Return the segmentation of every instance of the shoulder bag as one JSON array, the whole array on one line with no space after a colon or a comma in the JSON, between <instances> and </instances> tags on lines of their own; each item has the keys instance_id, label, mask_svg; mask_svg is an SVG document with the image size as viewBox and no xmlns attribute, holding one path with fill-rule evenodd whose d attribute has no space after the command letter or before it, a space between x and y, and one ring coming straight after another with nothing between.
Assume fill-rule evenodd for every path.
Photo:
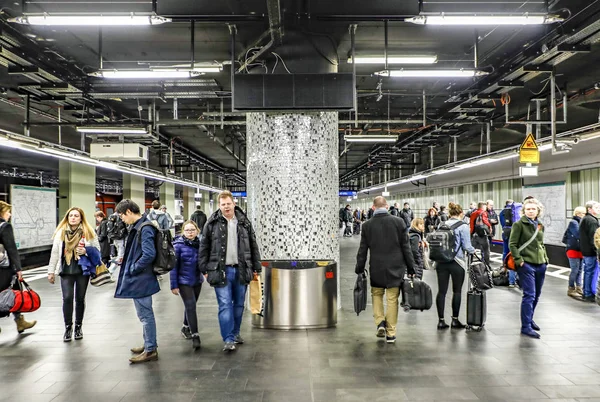
<instances>
[{"instance_id":1,"label":"shoulder bag","mask_svg":"<svg viewBox=\"0 0 600 402\"><path fill-rule=\"evenodd\" d=\"M514 259L511 252L509 252L505 258L504 260L504 264L506 268L512 270L516 270L517 268L515 265ZM534 234L533 235L528 241L518 248L519 253L525 249L530 244L531 244L536 237L539 231L539 225L538 225L535 230Z\"/></svg>"}]
</instances>

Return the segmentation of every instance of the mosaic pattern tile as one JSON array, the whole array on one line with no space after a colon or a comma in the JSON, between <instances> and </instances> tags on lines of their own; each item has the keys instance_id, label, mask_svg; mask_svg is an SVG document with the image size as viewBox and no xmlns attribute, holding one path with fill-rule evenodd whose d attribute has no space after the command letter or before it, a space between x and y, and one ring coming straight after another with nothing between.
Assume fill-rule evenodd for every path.
<instances>
[{"instance_id":1,"label":"mosaic pattern tile","mask_svg":"<svg viewBox=\"0 0 600 402\"><path fill-rule=\"evenodd\" d=\"M247 113L247 174L248 212L255 229L263 259L332 259L337 261L339 257L338 228L338 112L282 114Z\"/></svg>"}]
</instances>

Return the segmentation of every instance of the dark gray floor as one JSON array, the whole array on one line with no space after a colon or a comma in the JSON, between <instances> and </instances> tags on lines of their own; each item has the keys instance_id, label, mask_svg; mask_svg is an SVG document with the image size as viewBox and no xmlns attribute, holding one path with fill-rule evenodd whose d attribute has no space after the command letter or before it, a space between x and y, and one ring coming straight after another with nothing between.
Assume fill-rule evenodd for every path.
<instances>
[{"instance_id":1,"label":"dark gray floor","mask_svg":"<svg viewBox=\"0 0 600 402\"><path fill-rule=\"evenodd\" d=\"M358 317L352 311L351 296L354 279L354 264L358 238L342 239L342 309L339 313L337 329L284 332L252 329L246 315L242 333L248 342L231 355L221 352L222 343L218 332L216 301L212 289L204 289L198 306L203 349L195 354L179 334L183 306L180 300L165 289L154 298L159 334L160 361L136 366L129 366L129 348L141 344L141 328L130 301L113 299L113 288L89 288L84 340L62 343L61 287L49 285L43 278L30 282L43 298L43 309L27 316L40 322L29 334L19 336L9 319L0 320L0 400L41 401L283 401L504 400L600 401L600 306L585 304L566 298L566 280L548 276L535 321L543 328L541 341L519 336L519 291L505 288L488 291L488 322L484 332L436 331L436 311L400 313L397 344L389 345L376 338L370 307ZM425 279L436 292L435 272L426 272Z\"/></svg>"}]
</instances>

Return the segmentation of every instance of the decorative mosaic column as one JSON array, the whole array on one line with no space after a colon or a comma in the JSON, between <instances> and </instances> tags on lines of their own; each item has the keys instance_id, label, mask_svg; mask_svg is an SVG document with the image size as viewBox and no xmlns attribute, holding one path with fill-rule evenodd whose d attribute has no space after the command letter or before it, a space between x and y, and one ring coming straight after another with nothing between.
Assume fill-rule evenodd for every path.
<instances>
[{"instance_id":1,"label":"decorative mosaic column","mask_svg":"<svg viewBox=\"0 0 600 402\"><path fill-rule=\"evenodd\" d=\"M338 223L338 195L339 191L338 166L338 112L316 112L312 113L247 113L247 174L248 214L254 227L263 260L331 260L339 262ZM338 277L338 298L340 293Z\"/></svg>"}]
</instances>

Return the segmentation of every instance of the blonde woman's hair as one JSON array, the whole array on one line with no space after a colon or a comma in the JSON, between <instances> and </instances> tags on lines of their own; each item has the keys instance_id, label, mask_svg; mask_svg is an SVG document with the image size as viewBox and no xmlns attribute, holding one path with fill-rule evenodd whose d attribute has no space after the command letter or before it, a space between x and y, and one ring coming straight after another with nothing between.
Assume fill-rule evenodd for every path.
<instances>
[{"instance_id":1,"label":"blonde woman's hair","mask_svg":"<svg viewBox=\"0 0 600 402\"><path fill-rule=\"evenodd\" d=\"M74 210L78 211L80 215L81 219L81 224L83 231L83 233L86 239L92 239L96 237L96 232L88 222L82 209L78 207L71 207L66 213L62 220L58 225L52 237L53 240L58 233L64 233L65 227L69 226L68 219L69 214Z\"/></svg>"},{"instance_id":2,"label":"blonde woman's hair","mask_svg":"<svg viewBox=\"0 0 600 402\"><path fill-rule=\"evenodd\" d=\"M422 218L414 218L411 223L411 228L413 228L417 230L421 230L418 227L419 224L423 224L424 226L424 219Z\"/></svg>"},{"instance_id":3,"label":"blonde woman's hair","mask_svg":"<svg viewBox=\"0 0 600 402\"><path fill-rule=\"evenodd\" d=\"M9 204L3 201L0 201L0 216L5 214L7 212L12 210L12 208L11 204Z\"/></svg>"},{"instance_id":4,"label":"blonde woman's hair","mask_svg":"<svg viewBox=\"0 0 600 402\"><path fill-rule=\"evenodd\" d=\"M579 206L575 208L573 212L573 216L577 216L578 214L585 215L587 211L585 207L581 206Z\"/></svg>"},{"instance_id":5,"label":"blonde woman's hair","mask_svg":"<svg viewBox=\"0 0 600 402\"><path fill-rule=\"evenodd\" d=\"M543 215L544 211L544 207L542 203L538 200L534 198L530 198L523 201L522 209L524 215L524 211L527 204L533 204L537 207L538 211L536 218L541 218Z\"/></svg>"},{"instance_id":6,"label":"blonde woman's hair","mask_svg":"<svg viewBox=\"0 0 600 402\"><path fill-rule=\"evenodd\" d=\"M184 222L181 228L182 228L182 232L188 224L192 224L195 228L197 232L201 232L201 230L196 223L192 220L186 220L188 221Z\"/></svg>"}]
</instances>

